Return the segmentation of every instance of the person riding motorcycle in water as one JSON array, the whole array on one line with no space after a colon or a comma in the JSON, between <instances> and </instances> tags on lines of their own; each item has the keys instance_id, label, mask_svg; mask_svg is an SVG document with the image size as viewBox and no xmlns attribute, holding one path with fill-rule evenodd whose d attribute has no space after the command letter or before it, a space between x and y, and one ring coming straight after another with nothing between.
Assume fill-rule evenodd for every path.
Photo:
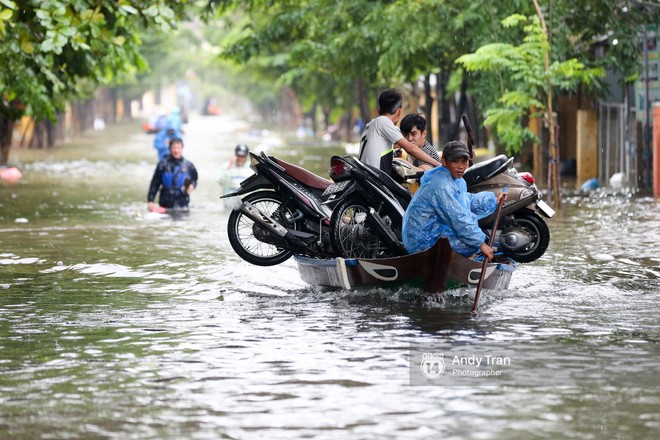
<instances>
[{"instance_id":1,"label":"person riding motorcycle in water","mask_svg":"<svg viewBox=\"0 0 660 440\"><path fill-rule=\"evenodd\" d=\"M197 185L198 175L196 168L192 163L184 158L182 154L183 148L183 141L179 138L174 138L170 141L169 150L170 154L167 155L158 163L151 181L147 199L148 199L148 211L162 211L163 209L188 210L190 195ZM159 193L159 210L154 201L157 193Z\"/></svg>"},{"instance_id":2,"label":"person riding motorcycle in water","mask_svg":"<svg viewBox=\"0 0 660 440\"><path fill-rule=\"evenodd\" d=\"M415 193L404 215L402 236L404 245L409 253L421 252L431 247L442 237L447 238L454 251L464 256L468 257L480 251L490 259L494 256L493 250L485 241L487 237L478 224L478 220L493 213L504 193L483 192L474 194L468 192L466 183L462 176L467 168L470 154L466 145L457 141L451 141L444 146L441 159L442 166L425 172L421 179L420 187Z\"/></svg>"}]
</instances>

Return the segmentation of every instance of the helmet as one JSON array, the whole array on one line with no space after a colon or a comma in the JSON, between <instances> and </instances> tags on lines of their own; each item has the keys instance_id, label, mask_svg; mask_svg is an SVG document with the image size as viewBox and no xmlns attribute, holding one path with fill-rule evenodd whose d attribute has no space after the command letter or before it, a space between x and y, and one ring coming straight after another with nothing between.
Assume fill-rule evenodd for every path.
<instances>
[{"instance_id":1,"label":"helmet","mask_svg":"<svg viewBox=\"0 0 660 440\"><path fill-rule=\"evenodd\" d=\"M247 145L241 144L240 144L236 146L235 150L235 154L238 156L247 156L249 152Z\"/></svg>"}]
</instances>

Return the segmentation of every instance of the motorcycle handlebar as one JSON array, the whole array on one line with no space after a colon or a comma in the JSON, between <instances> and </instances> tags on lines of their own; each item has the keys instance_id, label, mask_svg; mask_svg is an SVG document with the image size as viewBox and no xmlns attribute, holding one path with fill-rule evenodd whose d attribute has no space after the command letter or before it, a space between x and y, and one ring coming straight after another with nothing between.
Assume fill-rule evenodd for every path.
<instances>
[{"instance_id":1,"label":"motorcycle handlebar","mask_svg":"<svg viewBox=\"0 0 660 440\"><path fill-rule=\"evenodd\" d=\"M425 171L420 171L414 174L403 177L404 180L414 180L419 179L423 176L424 172Z\"/></svg>"}]
</instances>

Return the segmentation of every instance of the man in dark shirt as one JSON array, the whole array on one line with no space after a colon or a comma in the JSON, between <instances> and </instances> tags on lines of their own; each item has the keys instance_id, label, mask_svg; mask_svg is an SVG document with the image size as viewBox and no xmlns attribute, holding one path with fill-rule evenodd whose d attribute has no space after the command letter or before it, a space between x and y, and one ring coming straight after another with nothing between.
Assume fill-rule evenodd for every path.
<instances>
[{"instance_id":1,"label":"man in dark shirt","mask_svg":"<svg viewBox=\"0 0 660 440\"><path fill-rule=\"evenodd\" d=\"M155 170L150 186L148 194L148 210L153 211L162 212L166 209L187 210L190 198L189 196L196 187L198 179L198 174L194 165L183 157L182 153L183 147L183 141L179 138L174 138L170 141L169 150L169 154L164 157L158 164ZM160 209L154 202L157 193L159 193L159 203Z\"/></svg>"}]
</instances>

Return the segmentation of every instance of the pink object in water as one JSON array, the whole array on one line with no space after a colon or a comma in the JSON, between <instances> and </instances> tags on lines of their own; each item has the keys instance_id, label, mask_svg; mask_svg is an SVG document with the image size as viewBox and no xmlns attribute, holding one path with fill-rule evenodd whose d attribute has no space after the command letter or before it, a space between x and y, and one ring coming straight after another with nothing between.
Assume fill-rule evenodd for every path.
<instances>
[{"instance_id":1,"label":"pink object in water","mask_svg":"<svg viewBox=\"0 0 660 440\"><path fill-rule=\"evenodd\" d=\"M17 182L22 176L22 174L18 168L14 167L9 167L5 168L0 168L0 179L2 179L11 182Z\"/></svg>"},{"instance_id":2,"label":"pink object in water","mask_svg":"<svg viewBox=\"0 0 660 440\"><path fill-rule=\"evenodd\" d=\"M167 209L165 207L157 206L152 209L152 212L154 212L162 214L166 213Z\"/></svg>"}]
</instances>

